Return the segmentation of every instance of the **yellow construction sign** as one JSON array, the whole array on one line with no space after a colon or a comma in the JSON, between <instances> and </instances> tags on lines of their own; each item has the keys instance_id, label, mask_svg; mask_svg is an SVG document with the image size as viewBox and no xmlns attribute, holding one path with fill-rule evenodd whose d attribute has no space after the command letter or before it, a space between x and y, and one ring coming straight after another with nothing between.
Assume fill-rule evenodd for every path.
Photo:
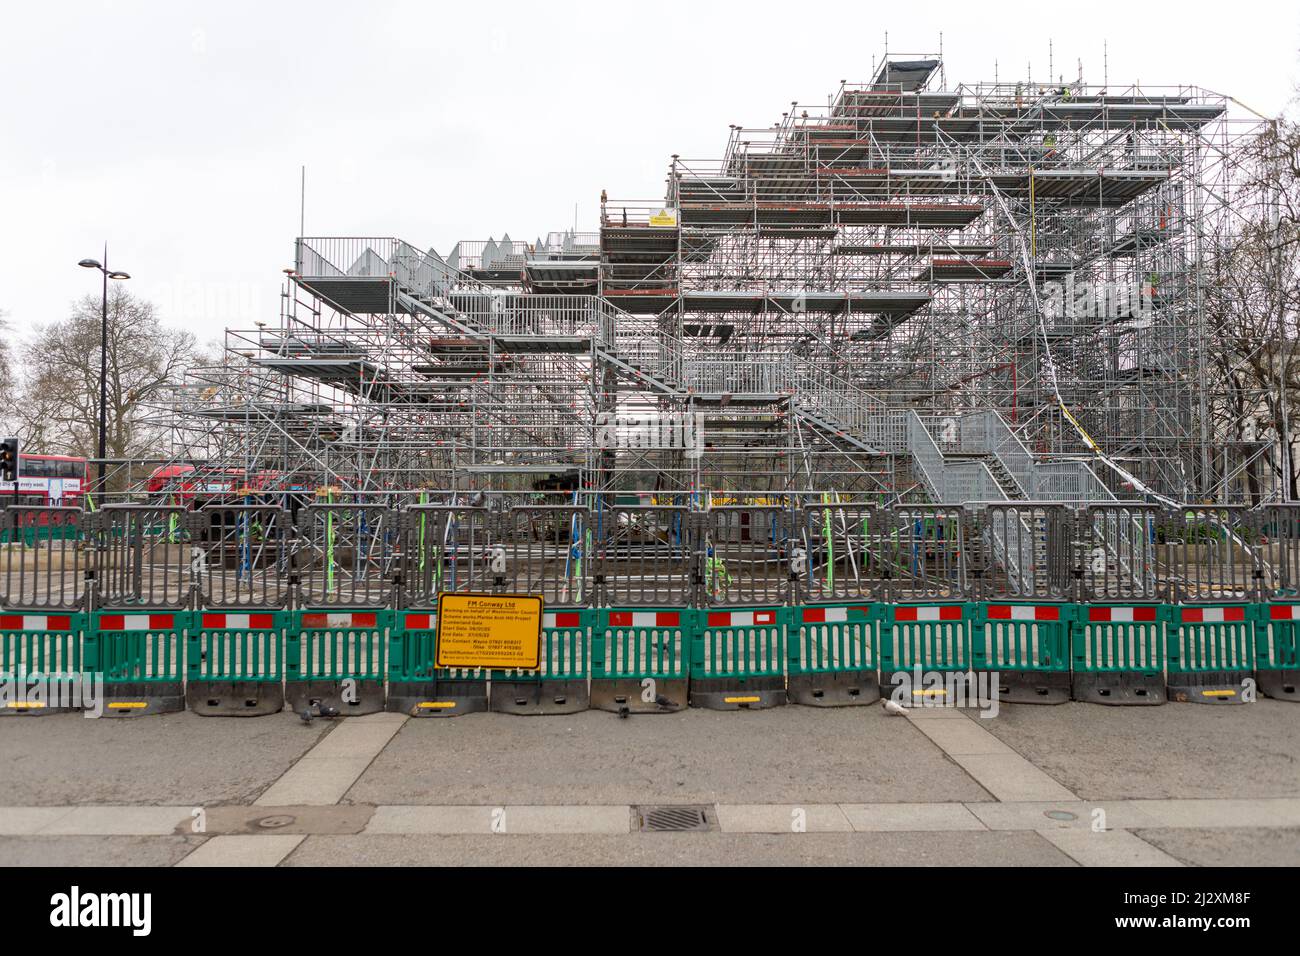
<instances>
[{"instance_id":1,"label":"yellow construction sign","mask_svg":"<svg viewBox=\"0 0 1300 956\"><path fill-rule=\"evenodd\" d=\"M653 227L674 227L678 224L675 212L665 208L652 213L649 217L649 225Z\"/></svg>"},{"instance_id":2,"label":"yellow construction sign","mask_svg":"<svg viewBox=\"0 0 1300 956\"><path fill-rule=\"evenodd\" d=\"M480 593L441 593L438 600L436 664L438 668L456 667L479 668L514 668L535 669L539 667L543 602L541 596Z\"/></svg>"}]
</instances>

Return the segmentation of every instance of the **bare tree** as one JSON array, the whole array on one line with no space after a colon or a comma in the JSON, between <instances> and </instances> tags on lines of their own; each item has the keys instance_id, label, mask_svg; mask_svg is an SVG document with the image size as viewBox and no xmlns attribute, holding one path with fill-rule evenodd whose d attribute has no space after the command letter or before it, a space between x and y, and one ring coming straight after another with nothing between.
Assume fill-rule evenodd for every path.
<instances>
[{"instance_id":1,"label":"bare tree","mask_svg":"<svg viewBox=\"0 0 1300 956\"><path fill-rule=\"evenodd\" d=\"M11 337L6 319L7 313L0 309L0 431L12 426L12 405L15 382L15 374L13 364L14 356L10 341Z\"/></svg>"},{"instance_id":2,"label":"bare tree","mask_svg":"<svg viewBox=\"0 0 1300 956\"><path fill-rule=\"evenodd\" d=\"M32 452L59 453L92 457L96 456L100 398L101 300L94 294L75 301L69 318L41 328L24 350L26 373L17 410L25 445ZM106 453L110 459L143 458L154 454L158 433L148 420L149 403L165 386L180 380L185 369L200 357L195 338L189 331L163 326L152 303L136 298L120 285L110 289L108 313Z\"/></svg>"},{"instance_id":3,"label":"bare tree","mask_svg":"<svg viewBox=\"0 0 1300 956\"><path fill-rule=\"evenodd\" d=\"M1217 441L1234 451L1249 500L1257 503L1268 492L1267 483L1295 501L1300 480L1300 455L1294 431L1300 408L1300 225L1300 126L1286 119L1274 120L1238 159L1231 215L1220 233L1209 238L1204 306L1207 321L1211 426Z\"/></svg>"}]
</instances>

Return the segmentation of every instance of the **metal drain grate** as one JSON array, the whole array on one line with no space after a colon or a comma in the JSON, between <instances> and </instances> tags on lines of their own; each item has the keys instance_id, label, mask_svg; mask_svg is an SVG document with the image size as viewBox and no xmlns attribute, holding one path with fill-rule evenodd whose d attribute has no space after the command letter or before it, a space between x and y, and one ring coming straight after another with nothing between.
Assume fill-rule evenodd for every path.
<instances>
[{"instance_id":1,"label":"metal drain grate","mask_svg":"<svg viewBox=\"0 0 1300 956\"><path fill-rule=\"evenodd\" d=\"M649 806L637 807L638 832L687 832L712 830L713 826L708 808L701 805L672 805L668 806Z\"/></svg>"}]
</instances>

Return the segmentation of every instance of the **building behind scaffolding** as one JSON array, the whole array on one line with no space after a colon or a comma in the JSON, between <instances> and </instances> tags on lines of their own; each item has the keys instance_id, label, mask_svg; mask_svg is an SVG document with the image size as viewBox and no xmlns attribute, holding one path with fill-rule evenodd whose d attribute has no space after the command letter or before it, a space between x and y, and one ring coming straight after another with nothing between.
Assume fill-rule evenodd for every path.
<instances>
[{"instance_id":1,"label":"building behind scaffolding","mask_svg":"<svg viewBox=\"0 0 1300 956\"><path fill-rule=\"evenodd\" d=\"M445 489L791 493L832 492L865 500L1104 500L1156 493L1189 501L1214 491L1203 294L1202 243L1221 226L1233 200L1233 158L1258 127L1227 115L1228 98L1194 87L1144 88L1024 81L948 85L940 59L890 57L866 84L843 83L821 104L792 104L771 127L731 128L718 158L671 158L665 196L638 202L601 198L599 232L555 232L535 240L463 241L445 254L393 237L299 237L279 319L228 332L223 363L193 370L165 412L175 461L295 487L363 494Z\"/></svg>"}]
</instances>

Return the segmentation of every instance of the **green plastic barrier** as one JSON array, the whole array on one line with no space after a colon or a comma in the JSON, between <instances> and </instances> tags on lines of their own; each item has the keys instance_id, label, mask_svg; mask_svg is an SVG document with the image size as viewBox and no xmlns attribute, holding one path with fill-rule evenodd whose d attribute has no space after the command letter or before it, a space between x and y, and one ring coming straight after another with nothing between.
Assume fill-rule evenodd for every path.
<instances>
[{"instance_id":1,"label":"green plastic barrier","mask_svg":"<svg viewBox=\"0 0 1300 956\"><path fill-rule=\"evenodd\" d=\"M488 710L487 669L436 668L437 634L437 613L432 610L400 610L394 612L397 623L389 639L389 683L386 709L419 717L451 717Z\"/></svg>"},{"instance_id":2,"label":"green plastic barrier","mask_svg":"<svg viewBox=\"0 0 1300 956\"><path fill-rule=\"evenodd\" d=\"M1211 704L1235 704L1248 702L1248 696L1244 692L1255 668L1254 610L1250 605L1173 606L1166 608L1167 695L1170 700Z\"/></svg>"},{"instance_id":3,"label":"green plastic barrier","mask_svg":"<svg viewBox=\"0 0 1300 956\"><path fill-rule=\"evenodd\" d=\"M998 697L1006 702L1053 704L1066 703L1071 697L1070 629L1075 607L1071 604L1004 601L995 601L976 605L976 612L970 628L972 668L975 672L997 673Z\"/></svg>"},{"instance_id":4,"label":"green plastic barrier","mask_svg":"<svg viewBox=\"0 0 1300 956\"><path fill-rule=\"evenodd\" d=\"M1072 668L1072 697L1076 700L1109 705L1158 705L1166 702L1164 629L1167 613L1159 604L1079 604L1070 633Z\"/></svg>"},{"instance_id":5,"label":"green plastic barrier","mask_svg":"<svg viewBox=\"0 0 1300 956\"><path fill-rule=\"evenodd\" d=\"M87 671L102 671L104 680L105 717L134 717L180 711L185 707L184 684L185 639L188 628L192 626L192 615L189 611L132 609L128 611L104 610L92 612L85 641L84 662Z\"/></svg>"},{"instance_id":6,"label":"green plastic barrier","mask_svg":"<svg viewBox=\"0 0 1300 956\"><path fill-rule=\"evenodd\" d=\"M268 610L196 612L186 640L186 698L190 711L209 716L256 716L276 713L284 708L283 636L287 612Z\"/></svg>"},{"instance_id":7,"label":"green plastic barrier","mask_svg":"<svg viewBox=\"0 0 1300 956\"><path fill-rule=\"evenodd\" d=\"M688 705L691 639L695 613L691 608L600 608L593 611L591 702L592 708L625 713L659 713L681 710Z\"/></svg>"},{"instance_id":8,"label":"green plastic barrier","mask_svg":"<svg viewBox=\"0 0 1300 956\"><path fill-rule=\"evenodd\" d=\"M82 678L82 654L81 639L85 616L81 613L0 610L0 684L5 691L0 703L0 716L76 711L79 697L71 685Z\"/></svg>"},{"instance_id":9,"label":"green plastic barrier","mask_svg":"<svg viewBox=\"0 0 1300 956\"><path fill-rule=\"evenodd\" d=\"M905 705L924 703L927 698L946 700L951 697L956 675L969 673L972 666L970 631L976 605L964 603L935 603L923 605L887 605L881 625L881 694L887 696L903 693ZM926 674L935 672L946 675L942 686L917 686L919 674L923 682Z\"/></svg>"},{"instance_id":10,"label":"green plastic barrier","mask_svg":"<svg viewBox=\"0 0 1300 956\"><path fill-rule=\"evenodd\" d=\"M590 637L594 612L589 609L557 608L543 612L539 668L535 670L515 669L492 671L490 696L492 711L522 714L564 714L587 710L590 705Z\"/></svg>"},{"instance_id":11,"label":"green plastic barrier","mask_svg":"<svg viewBox=\"0 0 1300 956\"><path fill-rule=\"evenodd\" d=\"M1300 603L1271 603L1257 606L1256 611L1258 615L1255 627L1256 657L1256 677L1259 690L1267 696L1279 700L1300 701L1300 609Z\"/></svg>"},{"instance_id":12,"label":"green plastic barrier","mask_svg":"<svg viewBox=\"0 0 1300 956\"><path fill-rule=\"evenodd\" d=\"M296 713L354 716L384 711L388 643L394 612L386 609L327 609L289 612L285 645L285 698Z\"/></svg>"},{"instance_id":13,"label":"green plastic barrier","mask_svg":"<svg viewBox=\"0 0 1300 956\"><path fill-rule=\"evenodd\" d=\"M785 609L778 607L758 608L702 609L695 612L696 626L692 641L689 697L691 705L723 710L767 708L787 703L785 684Z\"/></svg>"},{"instance_id":14,"label":"green plastic barrier","mask_svg":"<svg viewBox=\"0 0 1300 956\"><path fill-rule=\"evenodd\" d=\"M865 602L787 608L786 638L789 653L787 691L790 702L819 707L869 704L879 700L878 654L880 626L885 614L884 605Z\"/></svg>"}]
</instances>

